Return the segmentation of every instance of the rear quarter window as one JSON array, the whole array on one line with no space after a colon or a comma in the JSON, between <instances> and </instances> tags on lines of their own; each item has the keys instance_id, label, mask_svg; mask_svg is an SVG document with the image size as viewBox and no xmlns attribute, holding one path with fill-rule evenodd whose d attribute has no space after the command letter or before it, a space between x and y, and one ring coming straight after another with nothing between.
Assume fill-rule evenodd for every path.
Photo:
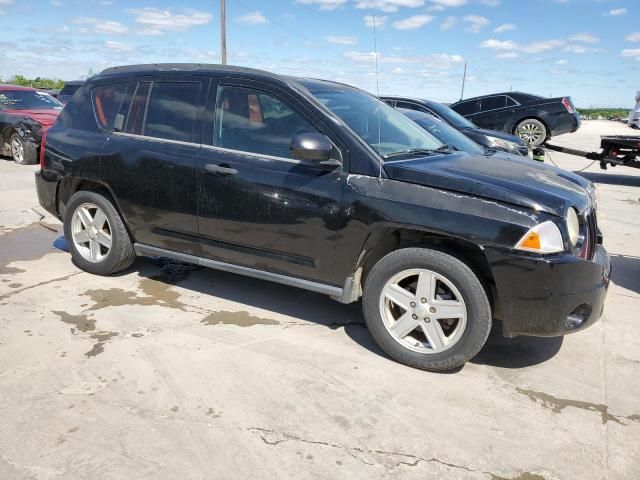
<instances>
[{"instance_id":1,"label":"rear quarter window","mask_svg":"<svg viewBox=\"0 0 640 480\"><path fill-rule=\"evenodd\" d=\"M93 88L91 93L95 119L100 128L110 132L114 130L114 125L116 121L116 117L119 113L127 91L129 83L120 83L118 84L111 84L98 86Z\"/></svg>"}]
</instances>

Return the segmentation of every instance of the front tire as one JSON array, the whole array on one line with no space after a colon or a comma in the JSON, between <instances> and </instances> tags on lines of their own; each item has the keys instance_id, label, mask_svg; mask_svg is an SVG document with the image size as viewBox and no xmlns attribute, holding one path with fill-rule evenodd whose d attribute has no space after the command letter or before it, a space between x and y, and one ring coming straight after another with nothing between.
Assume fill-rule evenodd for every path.
<instances>
[{"instance_id":1,"label":"front tire","mask_svg":"<svg viewBox=\"0 0 640 480\"><path fill-rule=\"evenodd\" d=\"M25 142L18 133L13 133L10 138L10 152L13 159L17 164L24 165L34 164L37 163L37 149L33 148L29 143Z\"/></svg>"},{"instance_id":2,"label":"front tire","mask_svg":"<svg viewBox=\"0 0 640 480\"><path fill-rule=\"evenodd\" d=\"M123 270L129 267L135 259L135 254L130 237L120 216L110 199L100 193L92 191L79 191L72 196L65 210L64 225L65 237L74 263L83 270L98 275L109 275Z\"/></svg>"},{"instance_id":3,"label":"front tire","mask_svg":"<svg viewBox=\"0 0 640 480\"><path fill-rule=\"evenodd\" d=\"M476 355L485 343L491 328L491 310L485 289L473 271L464 263L449 254L424 248L405 248L386 255L374 266L367 278L363 296L363 308L366 323L375 341L390 357L403 364L424 370L441 371L451 370L461 366Z\"/></svg>"},{"instance_id":4,"label":"front tire","mask_svg":"<svg viewBox=\"0 0 640 480\"><path fill-rule=\"evenodd\" d=\"M543 144L547 139L548 132L545 125L541 121L531 118L522 121L518 124L515 130L515 134L531 147L537 147Z\"/></svg>"}]
</instances>

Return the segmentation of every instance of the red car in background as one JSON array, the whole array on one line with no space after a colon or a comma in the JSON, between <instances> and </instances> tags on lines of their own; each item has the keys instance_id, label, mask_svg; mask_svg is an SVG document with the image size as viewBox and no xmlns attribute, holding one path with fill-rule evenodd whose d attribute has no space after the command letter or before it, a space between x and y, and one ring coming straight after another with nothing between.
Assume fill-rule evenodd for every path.
<instances>
[{"instance_id":1,"label":"red car in background","mask_svg":"<svg viewBox=\"0 0 640 480\"><path fill-rule=\"evenodd\" d=\"M52 125L56 120L64 105L45 92L32 88L6 84L0 86L0 154L12 157L17 164L33 164L37 163L43 130Z\"/></svg>"}]
</instances>

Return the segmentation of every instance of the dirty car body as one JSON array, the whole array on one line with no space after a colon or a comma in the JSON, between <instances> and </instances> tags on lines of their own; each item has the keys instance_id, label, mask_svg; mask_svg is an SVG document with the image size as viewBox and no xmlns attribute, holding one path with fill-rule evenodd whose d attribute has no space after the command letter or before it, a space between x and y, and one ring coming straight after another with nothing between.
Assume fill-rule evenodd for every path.
<instances>
[{"instance_id":1,"label":"dirty car body","mask_svg":"<svg viewBox=\"0 0 640 480\"><path fill-rule=\"evenodd\" d=\"M62 105L47 93L32 88L10 85L0 85L0 130L2 137L1 153L5 155L11 155L10 143L13 135L17 133L22 140L27 155L31 156L32 162L37 158L37 154L41 141L42 129L52 125L62 109Z\"/></svg>"},{"instance_id":2,"label":"dirty car body","mask_svg":"<svg viewBox=\"0 0 640 480\"><path fill-rule=\"evenodd\" d=\"M465 264L486 289L493 317L503 321L504 335L560 335L582 329L596 321L601 314L609 277L609 262L597 227L594 195L591 183L573 174L522 159L498 158L451 151L388 105L353 87L326 81L291 78L241 67L174 65L125 67L106 70L83 85L47 134L42 170L35 175L40 205L68 223L75 196L84 191L97 192L115 205L137 254L163 256L324 293L344 303L356 302L367 290L378 264L398 250L416 248L445 253ZM189 89L195 114L177 137L178 126L157 128L151 106L146 109L147 126L139 129L138 103L177 86ZM553 254L516 248L522 238L543 224L554 230L562 245ZM573 208L580 222L580 241L573 245L569 240L567 214ZM408 130L425 141L414 150L397 150ZM290 142L274 132L297 131ZM386 131L378 131L380 118L386 122ZM267 137L261 152L254 150ZM320 150L328 152L325 158L315 154ZM246 99L240 108L236 98ZM115 99L109 112L109 99Z\"/></svg>"}]
</instances>

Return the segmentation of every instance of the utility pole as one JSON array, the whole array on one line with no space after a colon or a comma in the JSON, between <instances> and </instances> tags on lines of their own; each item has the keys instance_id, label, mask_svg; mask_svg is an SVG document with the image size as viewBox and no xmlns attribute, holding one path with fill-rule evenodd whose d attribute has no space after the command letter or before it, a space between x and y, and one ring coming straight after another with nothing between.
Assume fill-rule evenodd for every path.
<instances>
[{"instance_id":1,"label":"utility pole","mask_svg":"<svg viewBox=\"0 0 640 480\"><path fill-rule=\"evenodd\" d=\"M463 77L462 82L461 94L460 99L461 100L463 99L465 86L467 69L467 61L465 61Z\"/></svg>"},{"instance_id":2,"label":"utility pole","mask_svg":"<svg viewBox=\"0 0 640 480\"><path fill-rule=\"evenodd\" d=\"M220 0L220 7L221 37L221 63L226 66L227 63L226 35L226 9L225 0Z\"/></svg>"}]
</instances>

